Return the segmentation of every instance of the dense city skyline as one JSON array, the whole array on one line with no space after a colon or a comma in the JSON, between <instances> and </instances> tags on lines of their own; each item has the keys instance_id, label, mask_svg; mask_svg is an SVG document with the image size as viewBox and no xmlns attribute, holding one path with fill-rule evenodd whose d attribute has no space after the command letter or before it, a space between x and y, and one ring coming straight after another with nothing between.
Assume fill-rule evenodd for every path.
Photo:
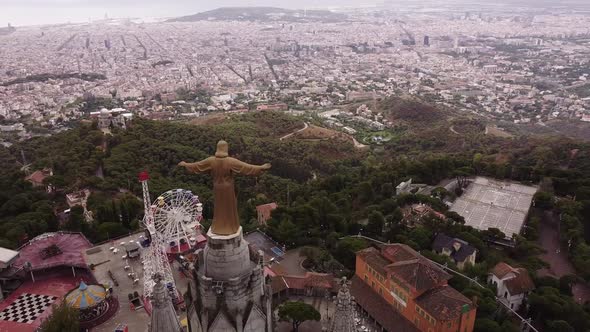
<instances>
[{"instance_id":1,"label":"dense city skyline","mask_svg":"<svg viewBox=\"0 0 590 332\"><path fill-rule=\"evenodd\" d=\"M0 0L0 275L0 332L123 331L178 332L189 326L192 332L287 332L300 331L353 332L517 332L559 332L590 331L590 71L590 0L317 0L221 0L217 2L178 0Z\"/></svg>"}]
</instances>

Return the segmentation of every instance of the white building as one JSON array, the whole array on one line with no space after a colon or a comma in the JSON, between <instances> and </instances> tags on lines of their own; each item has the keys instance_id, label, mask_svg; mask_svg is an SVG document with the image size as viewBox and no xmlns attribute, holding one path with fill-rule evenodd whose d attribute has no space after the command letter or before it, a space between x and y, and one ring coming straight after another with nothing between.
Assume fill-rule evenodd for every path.
<instances>
[{"instance_id":1,"label":"white building","mask_svg":"<svg viewBox=\"0 0 590 332\"><path fill-rule=\"evenodd\" d=\"M535 287L533 282L529 275L527 270L523 268L514 268L503 262L499 262L492 270L488 277L488 283L494 284L497 288L497 297L505 304L515 311L518 310L523 301L526 297Z\"/></svg>"},{"instance_id":2,"label":"white building","mask_svg":"<svg viewBox=\"0 0 590 332\"><path fill-rule=\"evenodd\" d=\"M407 180L409 181L401 182L396 188L396 195L399 195L403 193L409 192L411 188L412 183L412 179Z\"/></svg>"}]
</instances>

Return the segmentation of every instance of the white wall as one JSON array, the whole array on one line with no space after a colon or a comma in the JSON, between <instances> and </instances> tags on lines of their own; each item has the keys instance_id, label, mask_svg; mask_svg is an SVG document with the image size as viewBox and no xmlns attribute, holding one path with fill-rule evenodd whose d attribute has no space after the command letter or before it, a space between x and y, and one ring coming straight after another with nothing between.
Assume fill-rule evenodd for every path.
<instances>
[{"instance_id":1,"label":"white wall","mask_svg":"<svg viewBox=\"0 0 590 332\"><path fill-rule=\"evenodd\" d=\"M497 289L497 296L506 304L514 310L518 310L523 301L526 295L524 294L511 295L509 291L505 285L505 281L506 281L515 277L514 273L508 273L503 279L499 279L494 275L489 275L488 282L496 285Z\"/></svg>"}]
</instances>

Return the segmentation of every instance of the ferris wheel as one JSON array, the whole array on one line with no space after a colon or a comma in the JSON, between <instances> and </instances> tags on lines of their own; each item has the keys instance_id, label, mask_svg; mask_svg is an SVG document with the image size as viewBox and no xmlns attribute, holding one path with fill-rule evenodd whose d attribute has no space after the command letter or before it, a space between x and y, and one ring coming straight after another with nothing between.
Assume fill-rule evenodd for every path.
<instances>
[{"instance_id":1,"label":"ferris wheel","mask_svg":"<svg viewBox=\"0 0 590 332\"><path fill-rule=\"evenodd\" d=\"M174 189L166 192L157 197L151 207L153 220L154 231L157 233L164 245L174 251L181 252L183 247L190 246L195 242L196 231L200 224L203 208L198 196L193 194L190 190L180 189Z\"/></svg>"}]
</instances>

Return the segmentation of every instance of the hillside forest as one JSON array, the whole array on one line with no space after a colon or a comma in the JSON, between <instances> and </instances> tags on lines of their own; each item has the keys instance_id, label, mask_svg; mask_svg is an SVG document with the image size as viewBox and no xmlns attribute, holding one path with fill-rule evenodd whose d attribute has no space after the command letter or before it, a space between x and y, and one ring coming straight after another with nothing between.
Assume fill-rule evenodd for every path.
<instances>
[{"instance_id":1,"label":"hillside forest","mask_svg":"<svg viewBox=\"0 0 590 332\"><path fill-rule=\"evenodd\" d=\"M468 276L483 281L492 267L500 261L527 268L534 278L537 288L530 297L527 316L533 317L540 329L547 331L590 331L590 306L577 304L572 297L571 286L581 280L590 281L590 144L561 137L520 134L513 137L500 137L484 134L484 120L463 117L415 101L383 100L378 107L400 124L392 131L393 140L367 149L358 149L350 142L339 140L278 139L302 127L304 119L277 112L254 112L232 116L216 124L201 125L179 122L159 122L136 118L128 130L113 129L112 135L103 135L94 122L83 123L71 130L49 137L34 138L0 150L0 247L16 248L43 232L60 230L82 232L93 242L101 242L139 229L143 210L138 172L149 171L151 199L170 189L181 188L193 191L204 203L205 227L212 215L212 184L209 176L189 174L177 165L179 161L196 161L213 154L218 139L229 141L230 155L253 164L272 163L271 170L258 178L240 177L236 181L240 217L245 232L260 229L288 248L303 247L307 266L316 271L350 276L354 271L354 252L371 245L371 241L348 236L361 234L380 241L405 243L429 258L453 267L453 263L431 251L432 240L440 232L465 240L478 249L477 263L464 271ZM462 217L450 211L444 202L461 192L447 192L440 184L444 181L467 178L476 175L540 186L524 233L514 238L515 248L500 248L489 245L489 239L505 237L496 229L481 231L465 225ZM561 217L561 239L566 246L578 275L558 279L538 276L536 272L548 264L539 258L544 249L539 244L539 223L548 214ZM478 297L476 331L519 331L518 327L495 303L493 289L480 289L465 279L454 276L449 283L470 298ZM421 227L409 228L404 224L402 208L415 203L424 203L446 216L444 221L432 215L426 217ZM28 182L20 159L23 153L31 163L30 171L51 168L54 173L44 181L54 189L51 193ZM87 206L94 219L87 223L82 207L74 207L66 214L65 194L83 189L91 190ZM408 194L396 195L395 188L401 182L411 178L413 182L436 186L431 195ZM279 207L265 227L257 224L255 206L275 201ZM452 125L461 135L448 130Z\"/></svg>"}]
</instances>

